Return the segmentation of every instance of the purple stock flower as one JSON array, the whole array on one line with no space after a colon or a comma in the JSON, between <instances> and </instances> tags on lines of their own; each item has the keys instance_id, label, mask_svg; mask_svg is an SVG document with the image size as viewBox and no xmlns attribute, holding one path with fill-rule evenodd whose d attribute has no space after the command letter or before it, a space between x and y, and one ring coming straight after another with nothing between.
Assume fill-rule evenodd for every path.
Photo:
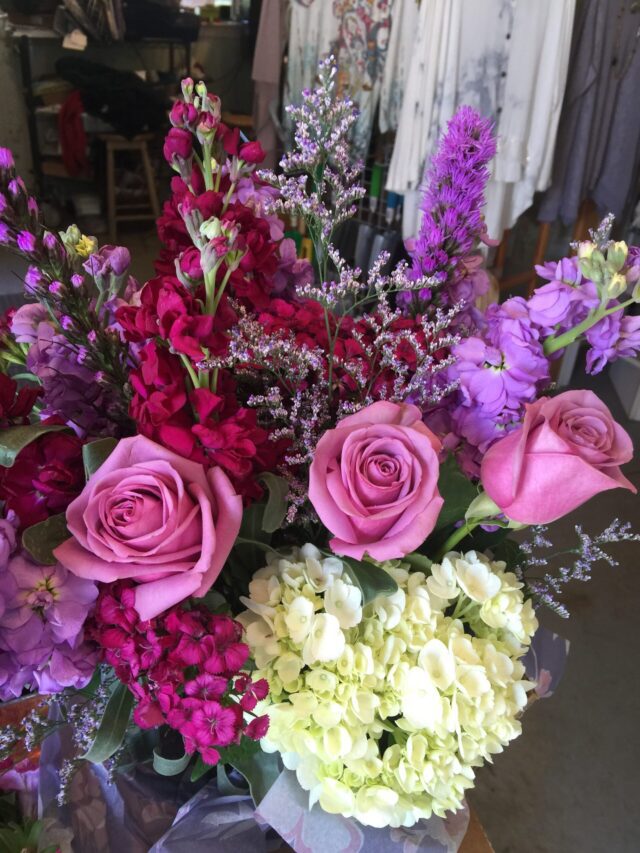
<instances>
[{"instance_id":1,"label":"purple stock flower","mask_svg":"<svg viewBox=\"0 0 640 853\"><path fill-rule=\"evenodd\" d=\"M32 265L28 267L24 278L25 292L28 296L35 296L43 281L43 277L39 269Z\"/></svg>"},{"instance_id":2,"label":"purple stock flower","mask_svg":"<svg viewBox=\"0 0 640 853\"><path fill-rule=\"evenodd\" d=\"M12 232L9 226L4 221L0 221L0 244L6 244L10 242Z\"/></svg>"},{"instance_id":3,"label":"purple stock flower","mask_svg":"<svg viewBox=\"0 0 640 853\"><path fill-rule=\"evenodd\" d=\"M43 693L67 686L81 686L89 681L97 656L94 648L83 642L83 625L97 596L97 588L93 582L78 578L59 565L42 567L19 554L12 557L0 575L0 583L5 599L5 610L0 620L0 646L5 652L0 658L0 698L5 699L20 694L24 687L35 682Z\"/></svg>"},{"instance_id":4,"label":"purple stock flower","mask_svg":"<svg viewBox=\"0 0 640 853\"><path fill-rule=\"evenodd\" d=\"M49 314L46 308L39 303L29 303L18 308L13 315L11 322L11 332L18 343L26 343L31 344L35 343L38 337L38 328L41 323L46 323L49 318Z\"/></svg>"},{"instance_id":5,"label":"purple stock flower","mask_svg":"<svg viewBox=\"0 0 640 853\"><path fill-rule=\"evenodd\" d=\"M519 411L524 403L534 399L540 383L548 379L548 360L544 355L537 330L532 326L525 301L514 297L500 306L491 306L487 312L487 327L484 339L477 337L468 338L454 347L453 353L457 360L452 369L452 374L459 379L463 405L479 410L479 414L484 417L496 417L503 414L504 410Z\"/></svg>"},{"instance_id":6,"label":"purple stock flower","mask_svg":"<svg viewBox=\"0 0 640 853\"><path fill-rule=\"evenodd\" d=\"M559 326L563 326L570 315L575 292L571 286L556 280L554 280L536 289L528 301L529 314L533 322L545 329L552 330Z\"/></svg>"},{"instance_id":7,"label":"purple stock flower","mask_svg":"<svg viewBox=\"0 0 640 853\"><path fill-rule=\"evenodd\" d=\"M0 572L5 570L10 557L16 549L16 531L19 526L19 522L15 513L10 510L7 514L7 518L0 518ZM2 597L7 591L0 589L0 601L4 601ZM4 613L4 603L0 603L0 608Z\"/></svg>"},{"instance_id":8,"label":"purple stock flower","mask_svg":"<svg viewBox=\"0 0 640 853\"><path fill-rule=\"evenodd\" d=\"M5 147L0 147L0 168L8 170L13 168L15 164L14 161L13 155L10 149Z\"/></svg>"},{"instance_id":9,"label":"purple stock flower","mask_svg":"<svg viewBox=\"0 0 640 853\"><path fill-rule=\"evenodd\" d=\"M90 255L83 265L83 268L96 279L111 275L118 276L124 275L129 267L131 262L131 258L129 250L121 246L105 245L96 252Z\"/></svg>"},{"instance_id":10,"label":"purple stock flower","mask_svg":"<svg viewBox=\"0 0 640 853\"><path fill-rule=\"evenodd\" d=\"M287 238L281 241L279 247L278 267L273 279L273 291L281 296L285 291L291 295L295 294L298 287L302 287L313 282L313 268L307 259L299 259L297 256L295 243L293 239Z\"/></svg>"},{"instance_id":11,"label":"purple stock flower","mask_svg":"<svg viewBox=\"0 0 640 853\"><path fill-rule=\"evenodd\" d=\"M55 250L58 246L58 241L54 234L50 232L46 232L43 237L43 244L47 251L51 252Z\"/></svg>"},{"instance_id":12,"label":"purple stock flower","mask_svg":"<svg viewBox=\"0 0 640 853\"><path fill-rule=\"evenodd\" d=\"M36 329L36 338L27 355L27 368L40 379L43 389L43 404L42 417L55 416L61 417L80 434L98 435L102 433L111 434L116 426L106 418L113 391L95 383L94 372L80 361L77 350L47 322L41 322Z\"/></svg>"},{"instance_id":13,"label":"purple stock flower","mask_svg":"<svg viewBox=\"0 0 640 853\"><path fill-rule=\"evenodd\" d=\"M24 230L19 232L16 239L17 245L21 252L28 254L33 253L36 247L36 238L31 232Z\"/></svg>"}]
</instances>

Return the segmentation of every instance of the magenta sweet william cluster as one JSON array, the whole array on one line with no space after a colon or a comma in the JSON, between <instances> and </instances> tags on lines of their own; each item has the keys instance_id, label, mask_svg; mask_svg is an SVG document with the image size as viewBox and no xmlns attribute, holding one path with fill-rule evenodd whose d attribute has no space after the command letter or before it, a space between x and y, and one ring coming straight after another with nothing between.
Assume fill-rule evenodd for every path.
<instances>
[{"instance_id":1,"label":"magenta sweet william cluster","mask_svg":"<svg viewBox=\"0 0 640 853\"><path fill-rule=\"evenodd\" d=\"M152 620L141 620L135 608L135 595L131 584L124 580L103 588L99 596L93 619L93 636L103 650L104 660L113 667L118 678L129 687L135 698L134 720L142 729L167 724L182 735L187 753L199 753L206 764L216 764L220 757L219 748L238 743L243 735L258 741L268 730L268 717L252 714L258 702L268 694L268 683L263 679L254 682L242 669L249 657L249 648L242 640L242 626L228 616L213 614L202 605L188 609L179 604Z\"/></svg>"}]
</instances>

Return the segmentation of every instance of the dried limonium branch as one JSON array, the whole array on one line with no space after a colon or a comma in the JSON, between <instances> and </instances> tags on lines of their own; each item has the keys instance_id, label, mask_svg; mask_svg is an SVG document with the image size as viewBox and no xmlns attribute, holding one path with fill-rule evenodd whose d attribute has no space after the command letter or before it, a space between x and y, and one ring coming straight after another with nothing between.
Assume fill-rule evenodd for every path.
<instances>
[{"instance_id":1,"label":"dried limonium branch","mask_svg":"<svg viewBox=\"0 0 640 853\"><path fill-rule=\"evenodd\" d=\"M547 526L532 527L532 538L519 545L523 559L516 568L516 572L525 582L534 599L540 604L548 607L564 618L568 618L569 613L566 607L558 601L557 597L561 595L564 587L572 580L585 582L591 579L593 566L599 562L605 562L614 568L619 563L602 547L612 543L640 541L640 534L632 532L630 523L615 519L602 533L592 536L584 532L581 526L576 525L575 530L578 541L577 547L548 555L537 553L552 548L552 543L546 538ZM542 578L533 577L533 572L547 566L551 560L567 555L576 555L571 564L561 566L556 572L545 572Z\"/></svg>"},{"instance_id":2,"label":"dried limonium branch","mask_svg":"<svg viewBox=\"0 0 640 853\"><path fill-rule=\"evenodd\" d=\"M362 169L362 163L351 163L349 137L358 114L355 104L347 97L338 97L336 91L337 66L332 56L319 63L317 89L303 91L301 106L288 106L288 111L295 124L294 150L285 154L280 163L283 174L277 175L272 171L262 171L258 174L264 181L278 189L281 196L272 203L271 212L300 216L305 220L314 248L318 274L321 281L326 280L328 268L328 249L337 226L355 214L357 201L365 195L365 189L358 182Z\"/></svg>"}]
</instances>

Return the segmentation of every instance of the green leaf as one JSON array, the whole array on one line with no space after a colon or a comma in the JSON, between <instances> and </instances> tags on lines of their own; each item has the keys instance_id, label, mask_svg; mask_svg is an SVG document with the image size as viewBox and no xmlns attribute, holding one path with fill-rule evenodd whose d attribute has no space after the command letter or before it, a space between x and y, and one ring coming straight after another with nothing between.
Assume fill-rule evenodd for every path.
<instances>
[{"instance_id":1,"label":"green leaf","mask_svg":"<svg viewBox=\"0 0 640 853\"><path fill-rule=\"evenodd\" d=\"M52 551L70 537L66 522L65 514L61 513L25 529L22 535L22 545L37 562L46 565L54 565L57 561Z\"/></svg>"},{"instance_id":2,"label":"green leaf","mask_svg":"<svg viewBox=\"0 0 640 853\"><path fill-rule=\"evenodd\" d=\"M190 779L192 783L197 781L208 772L214 768L212 766L205 763L202 759L200 755L197 755L194 764L191 774Z\"/></svg>"},{"instance_id":3,"label":"green leaf","mask_svg":"<svg viewBox=\"0 0 640 853\"><path fill-rule=\"evenodd\" d=\"M341 556L340 558L347 566L350 575L353 581L362 590L363 606L369 603L379 596L384 595L391 595L398 591L398 585L392 576L382 568L372 563L361 561L348 557Z\"/></svg>"},{"instance_id":4,"label":"green leaf","mask_svg":"<svg viewBox=\"0 0 640 853\"><path fill-rule=\"evenodd\" d=\"M444 501L435 529L438 531L463 519L468 508L477 496L477 488L461 471L454 456L449 456L445 462L441 465L438 486L439 491Z\"/></svg>"},{"instance_id":5,"label":"green leaf","mask_svg":"<svg viewBox=\"0 0 640 853\"><path fill-rule=\"evenodd\" d=\"M247 741L246 737L241 745L229 747L220 750L221 760L235 768L248 781L250 793L256 805L260 803L280 774L280 767L277 754L263 752L258 743Z\"/></svg>"},{"instance_id":6,"label":"green leaf","mask_svg":"<svg viewBox=\"0 0 640 853\"><path fill-rule=\"evenodd\" d=\"M93 475L106 460L115 448L118 442L115 438L108 437L93 441L83 446L82 452L85 474L87 481Z\"/></svg>"},{"instance_id":7,"label":"green leaf","mask_svg":"<svg viewBox=\"0 0 640 853\"><path fill-rule=\"evenodd\" d=\"M104 714L92 745L82 758L96 764L102 763L114 754L123 742L133 705L133 695L123 683L118 683L110 697L107 703Z\"/></svg>"},{"instance_id":8,"label":"green leaf","mask_svg":"<svg viewBox=\"0 0 640 853\"><path fill-rule=\"evenodd\" d=\"M94 696L98 688L101 684L102 678L102 672L100 666L97 666L89 683L85 687L78 690L79 693L85 696L92 697Z\"/></svg>"},{"instance_id":9,"label":"green leaf","mask_svg":"<svg viewBox=\"0 0 640 853\"><path fill-rule=\"evenodd\" d=\"M220 762L216 765L216 781L218 790L222 796L228 796L247 795L247 787L242 788L234 784L229 777L224 763Z\"/></svg>"},{"instance_id":10,"label":"green leaf","mask_svg":"<svg viewBox=\"0 0 640 853\"><path fill-rule=\"evenodd\" d=\"M156 747L153 752L153 768L161 775L169 777L178 775L184 771L190 762L192 755L186 753L176 759L171 759L161 756Z\"/></svg>"},{"instance_id":11,"label":"green leaf","mask_svg":"<svg viewBox=\"0 0 640 853\"><path fill-rule=\"evenodd\" d=\"M512 539L504 538L493 546L491 550L495 559L504 561L507 565L508 570L512 570L514 566L523 563L525 556L521 549L519 544Z\"/></svg>"},{"instance_id":12,"label":"green leaf","mask_svg":"<svg viewBox=\"0 0 640 853\"><path fill-rule=\"evenodd\" d=\"M431 566L433 561L425 555L415 552L406 555L402 558L402 562L409 563L412 570L426 572L424 573L430 572Z\"/></svg>"},{"instance_id":13,"label":"green leaf","mask_svg":"<svg viewBox=\"0 0 640 853\"><path fill-rule=\"evenodd\" d=\"M284 478L277 476L272 473L266 472L259 476L259 481L264 483L268 491L268 499L265 507L261 525L262 529L271 534L280 528L285 517L288 505L287 498L289 490L289 486L287 482Z\"/></svg>"},{"instance_id":14,"label":"green leaf","mask_svg":"<svg viewBox=\"0 0 640 853\"><path fill-rule=\"evenodd\" d=\"M66 425L37 423L23 426L8 427L0 432L0 467L11 467L14 463L18 454L22 449L42 435L49 432L55 432L69 429Z\"/></svg>"}]
</instances>

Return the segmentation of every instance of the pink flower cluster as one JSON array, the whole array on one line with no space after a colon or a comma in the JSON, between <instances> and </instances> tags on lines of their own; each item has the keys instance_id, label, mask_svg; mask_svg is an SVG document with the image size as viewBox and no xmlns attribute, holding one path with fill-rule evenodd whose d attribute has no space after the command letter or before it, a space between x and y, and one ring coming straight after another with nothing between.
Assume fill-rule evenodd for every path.
<instances>
[{"instance_id":1,"label":"pink flower cluster","mask_svg":"<svg viewBox=\"0 0 640 853\"><path fill-rule=\"evenodd\" d=\"M123 581L102 588L95 610L92 632L104 655L104 660L113 667L118 678L128 686L137 701L133 716L137 725L146 729L166 724L182 734L187 754L199 753L206 764L216 764L220 757L219 748L238 743L243 735L258 741L267 733L269 718L252 714L258 702L266 697L269 687L264 679L254 682L242 669L249 656L248 646L242 642L242 626L230 617L212 613L203 606L187 609L179 604L155 619L141 620L135 608L135 596L131 583Z\"/></svg>"}]
</instances>

